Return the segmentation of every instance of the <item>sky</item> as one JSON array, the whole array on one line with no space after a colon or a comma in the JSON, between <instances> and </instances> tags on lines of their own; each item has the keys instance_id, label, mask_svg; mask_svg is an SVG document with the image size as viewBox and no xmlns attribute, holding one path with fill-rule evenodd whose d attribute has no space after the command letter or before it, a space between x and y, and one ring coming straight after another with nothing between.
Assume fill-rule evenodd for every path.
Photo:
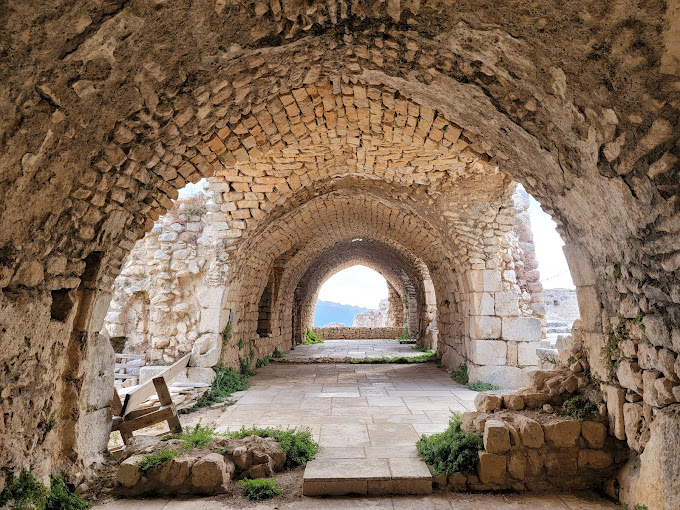
<instances>
[{"instance_id":1,"label":"sky","mask_svg":"<svg viewBox=\"0 0 680 510\"><path fill-rule=\"evenodd\" d=\"M556 225L547 213L542 210L539 203L530 196L529 212L531 220L537 259L541 276L541 282L545 288L574 288L566 261L561 248L564 244L556 230ZM344 270L331 277L321 288L318 299L343 304L359 306L367 308L378 309L379 300L387 298L387 284L383 277L372 269L359 265ZM204 179L195 184L190 183L179 192L181 198L186 198L202 191Z\"/></svg>"}]
</instances>

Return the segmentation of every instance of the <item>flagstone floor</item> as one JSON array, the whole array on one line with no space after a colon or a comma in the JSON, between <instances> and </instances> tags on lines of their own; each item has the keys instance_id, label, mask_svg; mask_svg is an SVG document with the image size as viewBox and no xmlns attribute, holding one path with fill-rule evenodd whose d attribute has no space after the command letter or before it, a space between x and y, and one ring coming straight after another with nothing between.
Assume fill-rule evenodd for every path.
<instances>
[{"instance_id":1,"label":"flagstone floor","mask_svg":"<svg viewBox=\"0 0 680 510\"><path fill-rule=\"evenodd\" d=\"M299 345L292 350L285 353L284 360L304 360L324 358L339 359L352 358L356 359L365 358L380 358L385 357L390 358L395 356L414 357L423 353L413 348L413 344L400 344L397 339L360 340L326 340L321 344Z\"/></svg>"}]
</instances>

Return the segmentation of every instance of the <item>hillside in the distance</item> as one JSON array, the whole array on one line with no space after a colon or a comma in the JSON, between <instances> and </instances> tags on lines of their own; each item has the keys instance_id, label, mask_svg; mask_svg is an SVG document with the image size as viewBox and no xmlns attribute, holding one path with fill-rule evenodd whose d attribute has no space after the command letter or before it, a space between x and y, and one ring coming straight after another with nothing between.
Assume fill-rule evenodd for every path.
<instances>
[{"instance_id":1,"label":"hillside in the distance","mask_svg":"<svg viewBox=\"0 0 680 510\"><path fill-rule=\"evenodd\" d=\"M347 326L351 326L355 315L371 309L325 301L318 300L316 304L314 326L321 327L333 322L339 322L343 323Z\"/></svg>"}]
</instances>

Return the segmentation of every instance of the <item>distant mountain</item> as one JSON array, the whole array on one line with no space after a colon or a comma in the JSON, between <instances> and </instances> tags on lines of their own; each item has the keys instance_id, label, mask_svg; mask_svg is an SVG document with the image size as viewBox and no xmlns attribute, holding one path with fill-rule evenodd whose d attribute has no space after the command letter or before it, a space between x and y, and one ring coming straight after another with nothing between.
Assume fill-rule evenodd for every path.
<instances>
[{"instance_id":1,"label":"distant mountain","mask_svg":"<svg viewBox=\"0 0 680 510\"><path fill-rule=\"evenodd\" d=\"M314 327L322 327L330 323L335 322L343 323L347 326L351 326L355 315L372 309L355 306L345 305L326 301L318 300L316 305Z\"/></svg>"}]
</instances>

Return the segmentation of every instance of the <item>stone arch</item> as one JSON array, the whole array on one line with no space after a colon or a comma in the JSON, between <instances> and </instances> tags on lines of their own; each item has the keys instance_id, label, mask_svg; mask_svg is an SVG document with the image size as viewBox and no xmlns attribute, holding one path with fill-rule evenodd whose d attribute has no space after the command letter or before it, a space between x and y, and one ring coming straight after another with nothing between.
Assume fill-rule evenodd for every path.
<instances>
[{"instance_id":1,"label":"stone arch","mask_svg":"<svg viewBox=\"0 0 680 510\"><path fill-rule=\"evenodd\" d=\"M433 108L462 128L464 138L491 158L510 179L523 183L560 225L582 310L585 344L594 374L606 380L599 353L607 322L644 316L647 336L656 347L677 353L680 301L675 284L680 264L677 241L678 187L677 53L672 35L678 24L671 7L661 2L645 2L635 6L593 1L562 4L559 11L545 6L535 10L511 9L499 2L478 5L418 2L338 2L273 2L229 9L210 3L172 8L124 5L118 9L56 6L47 18L43 12L10 11L5 23L12 42L4 65L1 126L0 275L2 332L9 338L31 338L30 346L10 344L1 361L8 368L0 386L13 388L2 446L13 466L26 464L46 474L63 435L27 429L23 424L46 422L51 411L84 409L85 391L62 391L66 375L78 375L80 370L57 363L53 374L36 371L34 360L53 350L58 354L71 338L82 338L88 350L96 340L109 288L127 252L186 180L214 173L199 159L187 167L213 133L253 111L268 98L332 78L335 84L388 86L409 96L413 103ZM78 297L71 310L49 321L53 290L77 290L90 252L103 252L101 273L92 295ZM22 403L38 394L62 396L49 403L39 396L31 400L40 411L23 412ZM196 26L201 26L201 51L196 51ZM93 320L73 322L76 311ZM15 445L28 443L37 445L28 452Z\"/></svg>"}]
</instances>

